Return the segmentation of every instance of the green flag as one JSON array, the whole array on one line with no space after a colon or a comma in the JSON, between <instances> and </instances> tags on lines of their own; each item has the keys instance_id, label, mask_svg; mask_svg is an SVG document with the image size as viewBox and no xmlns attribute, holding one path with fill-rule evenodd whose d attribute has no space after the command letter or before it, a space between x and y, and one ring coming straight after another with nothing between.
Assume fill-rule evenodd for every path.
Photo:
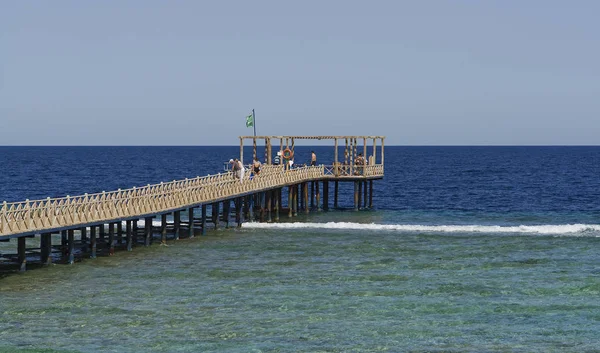
<instances>
[{"instance_id":1,"label":"green flag","mask_svg":"<svg viewBox=\"0 0 600 353\"><path fill-rule=\"evenodd\" d=\"M250 127L254 126L254 118L252 114L246 117L246 127Z\"/></svg>"}]
</instances>

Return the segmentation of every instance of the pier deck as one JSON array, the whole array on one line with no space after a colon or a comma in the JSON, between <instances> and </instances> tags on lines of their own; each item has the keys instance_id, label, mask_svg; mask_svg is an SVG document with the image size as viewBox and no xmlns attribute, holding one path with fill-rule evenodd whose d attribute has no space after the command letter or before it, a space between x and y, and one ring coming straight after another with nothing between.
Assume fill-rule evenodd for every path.
<instances>
[{"instance_id":1,"label":"pier deck","mask_svg":"<svg viewBox=\"0 0 600 353\"><path fill-rule=\"evenodd\" d=\"M9 241L14 238L18 239L17 261L24 271L26 259L25 238L40 235L41 263L49 262L52 251L52 233L61 233L68 263L72 263L75 242L74 231L78 230L80 243L84 243L93 253L91 257L95 257L96 247L96 227L99 231L100 239L104 239L105 225L109 226L107 245L111 253L114 249L116 225L118 238L122 238L122 225L126 221L127 250L131 250L131 223L141 219L146 220L145 245L149 245L152 237L152 219L160 215L162 240L166 239L165 233L167 229L166 215L172 214L174 221L171 228L178 240L181 225L180 212L188 210L188 235L193 236L195 222L193 209L202 207L202 218L198 225L204 234L206 230L207 205L211 205L211 217L216 229L221 217L229 222L231 201L234 201L234 211L238 227L245 219L254 218L252 209L257 208L261 221L278 220L282 205L282 188L288 187L287 208L289 218L297 215L298 209L329 209L329 182L335 182L334 207L338 207L338 182L354 182L354 209L372 207L373 181L384 177L383 150L383 137L311 137L317 139L331 138L335 140L335 159L333 165L290 167L288 161L293 157L294 139L305 139L309 137L276 136L272 137L240 137L240 160L243 160L243 139L253 138L254 158L257 153L256 140L265 139L265 163L258 175L251 175L249 170L242 180L236 179L231 171L200 177L101 193L8 203L4 202L0 208L0 241ZM372 155L361 164L355 163L357 156L357 140L363 139L365 156L367 151L366 142L368 138L373 140ZM279 165L273 165L271 139L279 139ZM338 139L345 139L344 162L338 161ZM376 140L381 139L380 163L377 163ZM323 184L323 198L322 202L319 183ZM309 201L309 183L311 188ZM222 211L219 204L223 204Z\"/></svg>"}]
</instances>

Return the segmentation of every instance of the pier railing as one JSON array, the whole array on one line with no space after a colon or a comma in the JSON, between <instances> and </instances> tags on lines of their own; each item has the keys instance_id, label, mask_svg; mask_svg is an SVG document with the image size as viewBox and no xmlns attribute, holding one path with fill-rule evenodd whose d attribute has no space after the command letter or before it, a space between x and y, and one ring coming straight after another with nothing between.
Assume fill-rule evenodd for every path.
<instances>
[{"instance_id":1,"label":"pier railing","mask_svg":"<svg viewBox=\"0 0 600 353\"><path fill-rule=\"evenodd\" d=\"M38 200L26 200L22 202L2 203L0 210L0 236L25 233L87 224L119 219L133 218L137 216L159 213L177 209L182 209L187 206L212 202L253 192L313 180L328 178L364 176L369 177L383 176L383 165L362 166L362 174L354 174L355 167L351 170L341 166L325 166L303 167L286 170L281 166L264 165L260 174L252 176L247 170L242 181L235 179L232 173L228 172L194 178L107 192Z\"/></svg>"}]
</instances>

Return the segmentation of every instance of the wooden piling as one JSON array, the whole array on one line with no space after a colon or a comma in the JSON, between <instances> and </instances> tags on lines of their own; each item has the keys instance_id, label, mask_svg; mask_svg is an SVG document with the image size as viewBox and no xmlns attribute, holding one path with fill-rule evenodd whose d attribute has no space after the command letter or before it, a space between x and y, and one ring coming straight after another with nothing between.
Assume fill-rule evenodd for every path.
<instances>
[{"instance_id":1,"label":"wooden piling","mask_svg":"<svg viewBox=\"0 0 600 353\"><path fill-rule=\"evenodd\" d=\"M362 202L362 189L363 185L362 181L358 181L354 183L357 183L358 185L358 208L359 210Z\"/></svg>"},{"instance_id":2,"label":"wooden piling","mask_svg":"<svg viewBox=\"0 0 600 353\"><path fill-rule=\"evenodd\" d=\"M338 184L338 180L334 181L334 203L333 207L336 209L339 208L338 201L338 189L339 191Z\"/></svg>"},{"instance_id":3,"label":"wooden piling","mask_svg":"<svg viewBox=\"0 0 600 353\"><path fill-rule=\"evenodd\" d=\"M274 190L274 219L277 223L279 220L279 216L280 208L281 202L280 204L281 197L280 199L281 193L281 188L279 188Z\"/></svg>"},{"instance_id":4,"label":"wooden piling","mask_svg":"<svg viewBox=\"0 0 600 353\"><path fill-rule=\"evenodd\" d=\"M132 232L133 234L132 225L132 221L130 220L126 220L126 250L128 251L132 251L132 242L133 244L132 237Z\"/></svg>"},{"instance_id":5,"label":"wooden piling","mask_svg":"<svg viewBox=\"0 0 600 353\"><path fill-rule=\"evenodd\" d=\"M315 195L316 207L317 211L319 211L321 210L320 201L320 192L319 181L315 181L315 190L316 194Z\"/></svg>"},{"instance_id":6,"label":"wooden piling","mask_svg":"<svg viewBox=\"0 0 600 353\"><path fill-rule=\"evenodd\" d=\"M313 182L310 182L311 189L310 190L310 207L312 210L315 206L315 202L314 204L315 198L315 181L311 181Z\"/></svg>"},{"instance_id":7,"label":"wooden piling","mask_svg":"<svg viewBox=\"0 0 600 353\"><path fill-rule=\"evenodd\" d=\"M110 256L114 254L114 223L109 223L108 234L108 239L107 248Z\"/></svg>"},{"instance_id":8,"label":"wooden piling","mask_svg":"<svg viewBox=\"0 0 600 353\"><path fill-rule=\"evenodd\" d=\"M94 259L96 256L97 247L96 234L97 226L92 225L90 228L90 258Z\"/></svg>"},{"instance_id":9,"label":"wooden piling","mask_svg":"<svg viewBox=\"0 0 600 353\"><path fill-rule=\"evenodd\" d=\"M247 196L248 208L248 218L250 221L254 221L255 220L254 213L254 194Z\"/></svg>"},{"instance_id":10,"label":"wooden piling","mask_svg":"<svg viewBox=\"0 0 600 353\"><path fill-rule=\"evenodd\" d=\"M329 209L329 182L326 180L324 180L323 183L323 210L328 211Z\"/></svg>"},{"instance_id":11,"label":"wooden piling","mask_svg":"<svg viewBox=\"0 0 600 353\"><path fill-rule=\"evenodd\" d=\"M219 229L219 204L220 203L216 202L214 203L213 203L211 208L212 216L212 221L214 225L214 229L216 230Z\"/></svg>"},{"instance_id":12,"label":"wooden piling","mask_svg":"<svg viewBox=\"0 0 600 353\"><path fill-rule=\"evenodd\" d=\"M268 223L272 222L272 191L266 191L265 194L266 201L265 199L267 216L266 219Z\"/></svg>"},{"instance_id":13,"label":"wooden piling","mask_svg":"<svg viewBox=\"0 0 600 353\"><path fill-rule=\"evenodd\" d=\"M87 228L85 227L81 227L80 229L79 227L80 234L81 244L83 251L87 251L88 247L88 242L89 242L87 238Z\"/></svg>"},{"instance_id":14,"label":"wooden piling","mask_svg":"<svg viewBox=\"0 0 600 353\"><path fill-rule=\"evenodd\" d=\"M137 243L138 228L138 220L136 219L134 220L132 220L132 241L133 243Z\"/></svg>"},{"instance_id":15,"label":"wooden piling","mask_svg":"<svg viewBox=\"0 0 600 353\"><path fill-rule=\"evenodd\" d=\"M294 187L293 196L294 200L293 205L294 209L293 210L293 216L297 216L298 214L298 209L299 203L298 198L299 186L297 183Z\"/></svg>"},{"instance_id":16,"label":"wooden piling","mask_svg":"<svg viewBox=\"0 0 600 353\"><path fill-rule=\"evenodd\" d=\"M225 228L229 228L230 209L230 200L224 200L223 203L223 220L225 223Z\"/></svg>"},{"instance_id":17,"label":"wooden piling","mask_svg":"<svg viewBox=\"0 0 600 353\"><path fill-rule=\"evenodd\" d=\"M291 186L288 186L288 218L291 218L293 215L293 202L294 204L293 195L293 189L294 189L293 185L289 185Z\"/></svg>"},{"instance_id":18,"label":"wooden piling","mask_svg":"<svg viewBox=\"0 0 600 353\"><path fill-rule=\"evenodd\" d=\"M17 241L17 247L18 257L17 255L18 260L19 270L21 272L25 272L26 270L26 238L24 237L19 237Z\"/></svg>"},{"instance_id":19,"label":"wooden piling","mask_svg":"<svg viewBox=\"0 0 600 353\"><path fill-rule=\"evenodd\" d=\"M52 234L50 233L42 233L40 237L40 243L41 247L40 251L41 255L41 263L44 265L48 265L52 263L51 252L52 254Z\"/></svg>"},{"instance_id":20,"label":"wooden piling","mask_svg":"<svg viewBox=\"0 0 600 353\"><path fill-rule=\"evenodd\" d=\"M300 187L299 185L300 191L300 208L301 210L307 208L308 208L308 203L306 202L306 198L305 196L307 188L306 187L306 183L302 182L304 183L300 183ZM305 211L308 212L308 210Z\"/></svg>"},{"instance_id":21,"label":"wooden piling","mask_svg":"<svg viewBox=\"0 0 600 353\"><path fill-rule=\"evenodd\" d=\"M153 228L152 224L153 218L154 217L146 217L145 220L145 229L144 246L150 246L152 238Z\"/></svg>"},{"instance_id":22,"label":"wooden piling","mask_svg":"<svg viewBox=\"0 0 600 353\"><path fill-rule=\"evenodd\" d=\"M179 240L180 236L180 230L181 210L180 212L179 210L174 212L174 240Z\"/></svg>"},{"instance_id":23,"label":"wooden piling","mask_svg":"<svg viewBox=\"0 0 600 353\"><path fill-rule=\"evenodd\" d=\"M243 211L242 213L243 205L243 197L239 197L235 199L235 204L236 218L237 226L239 229L242 225L243 221Z\"/></svg>"},{"instance_id":24,"label":"wooden piling","mask_svg":"<svg viewBox=\"0 0 600 353\"><path fill-rule=\"evenodd\" d=\"M367 190L367 181L363 181L365 182L360 182L364 184L363 187L364 194L363 195L363 208L367 208L368 188Z\"/></svg>"},{"instance_id":25,"label":"wooden piling","mask_svg":"<svg viewBox=\"0 0 600 353\"><path fill-rule=\"evenodd\" d=\"M103 240L105 239L106 231L104 223L103 225L102 223L99 227L99 239Z\"/></svg>"},{"instance_id":26,"label":"wooden piling","mask_svg":"<svg viewBox=\"0 0 600 353\"><path fill-rule=\"evenodd\" d=\"M370 189L369 196L369 208L373 208L373 180L370 180L369 183L370 184L369 189Z\"/></svg>"},{"instance_id":27,"label":"wooden piling","mask_svg":"<svg viewBox=\"0 0 600 353\"><path fill-rule=\"evenodd\" d=\"M310 206L308 201L309 199L309 193L308 182L304 182L303 184L302 182L303 188L303 193L302 198L303 202L301 203L304 205L305 213L309 213L310 209ZM301 206L302 209L302 204Z\"/></svg>"},{"instance_id":28,"label":"wooden piling","mask_svg":"<svg viewBox=\"0 0 600 353\"><path fill-rule=\"evenodd\" d=\"M166 237L167 231L167 214L161 214L161 244L166 244L167 240L167 235Z\"/></svg>"},{"instance_id":29,"label":"wooden piling","mask_svg":"<svg viewBox=\"0 0 600 353\"><path fill-rule=\"evenodd\" d=\"M259 218L260 222L265 222L265 192L260 192L258 195L258 203L260 207L260 211Z\"/></svg>"},{"instance_id":30,"label":"wooden piling","mask_svg":"<svg viewBox=\"0 0 600 353\"><path fill-rule=\"evenodd\" d=\"M80 228L79 229L80 233L80 237L82 245L86 243L87 241L87 229L86 227L82 227Z\"/></svg>"},{"instance_id":31,"label":"wooden piling","mask_svg":"<svg viewBox=\"0 0 600 353\"><path fill-rule=\"evenodd\" d=\"M74 262L74 254L75 244L74 233L74 229L69 229L68 232L68 244L67 255L68 253L67 262L69 264L73 264Z\"/></svg>"},{"instance_id":32,"label":"wooden piling","mask_svg":"<svg viewBox=\"0 0 600 353\"><path fill-rule=\"evenodd\" d=\"M358 201L359 196L358 187L358 182L356 181L354 181L354 210L357 211L358 211L359 206Z\"/></svg>"},{"instance_id":33,"label":"wooden piling","mask_svg":"<svg viewBox=\"0 0 600 353\"><path fill-rule=\"evenodd\" d=\"M201 219L202 225L201 223L202 229L202 235L206 235L206 226L207 210L207 206L206 204L202 204L201 209L201 213L202 221Z\"/></svg>"},{"instance_id":34,"label":"wooden piling","mask_svg":"<svg viewBox=\"0 0 600 353\"><path fill-rule=\"evenodd\" d=\"M193 238L194 236L194 211L193 207L190 207L188 210L188 222L189 220L188 236L189 238Z\"/></svg>"},{"instance_id":35,"label":"wooden piling","mask_svg":"<svg viewBox=\"0 0 600 353\"><path fill-rule=\"evenodd\" d=\"M117 226L117 231L116 229L117 235L117 242L121 247L123 243L123 232L122 221L120 221L116 224Z\"/></svg>"}]
</instances>

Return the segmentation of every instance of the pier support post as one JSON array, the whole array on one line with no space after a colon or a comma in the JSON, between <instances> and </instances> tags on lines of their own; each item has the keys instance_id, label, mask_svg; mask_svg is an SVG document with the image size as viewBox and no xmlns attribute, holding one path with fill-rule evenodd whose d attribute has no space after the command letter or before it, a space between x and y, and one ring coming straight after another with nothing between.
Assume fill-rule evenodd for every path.
<instances>
[{"instance_id":1,"label":"pier support post","mask_svg":"<svg viewBox=\"0 0 600 353\"><path fill-rule=\"evenodd\" d=\"M94 259L96 256L97 247L96 234L97 226L93 225L91 226L90 227L90 258Z\"/></svg>"},{"instance_id":2,"label":"pier support post","mask_svg":"<svg viewBox=\"0 0 600 353\"><path fill-rule=\"evenodd\" d=\"M339 190L338 186L339 182L336 180L334 183L334 203L333 207L336 209L339 208L338 201L338 190Z\"/></svg>"},{"instance_id":3,"label":"pier support post","mask_svg":"<svg viewBox=\"0 0 600 353\"><path fill-rule=\"evenodd\" d=\"M374 207L373 206L373 182L372 180L368 182L369 186L369 192L368 199L369 197L368 206L370 208Z\"/></svg>"},{"instance_id":4,"label":"pier support post","mask_svg":"<svg viewBox=\"0 0 600 353\"><path fill-rule=\"evenodd\" d=\"M103 225L102 223L99 227L100 232L99 233L99 239L103 240L105 239L106 231L104 223Z\"/></svg>"},{"instance_id":5,"label":"pier support post","mask_svg":"<svg viewBox=\"0 0 600 353\"><path fill-rule=\"evenodd\" d=\"M274 219L277 223L279 220L279 215L280 201L280 197L281 189L279 188L274 190Z\"/></svg>"},{"instance_id":6,"label":"pier support post","mask_svg":"<svg viewBox=\"0 0 600 353\"><path fill-rule=\"evenodd\" d=\"M82 227L78 230L80 230L80 237L82 245L85 245L87 242L87 229L86 227Z\"/></svg>"},{"instance_id":7,"label":"pier support post","mask_svg":"<svg viewBox=\"0 0 600 353\"><path fill-rule=\"evenodd\" d=\"M137 243L138 227L138 221L139 220L136 219L132 220L132 239L133 243Z\"/></svg>"},{"instance_id":8,"label":"pier support post","mask_svg":"<svg viewBox=\"0 0 600 353\"><path fill-rule=\"evenodd\" d=\"M364 184L363 187L364 194L363 195L363 208L367 209L368 188L367 190L367 181L364 181L363 184Z\"/></svg>"},{"instance_id":9,"label":"pier support post","mask_svg":"<svg viewBox=\"0 0 600 353\"><path fill-rule=\"evenodd\" d=\"M310 182L311 187L310 194L310 207L311 209L315 207L314 200L315 202L315 181L311 181L313 182Z\"/></svg>"},{"instance_id":10,"label":"pier support post","mask_svg":"<svg viewBox=\"0 0 600 353\"><path fill-rule=\"evenodd\" d=\"M300 192L300 210L305 209L305 207L308 207L308 204L306 203L304 195L305 195L306 187L306 182L304 182L299 184Z\"/></svg>"},{"instance_id":11,"label":"pier support post","mask_svg":"<svg viewBox=\"0 0 600 353\"><path fill-rule=\"evenodd\" d=\"M65 250L67 246L68 239L67 230L62 230L61 233L61 251L63 252L63 256L64 254L66 250Z\"/></svg>"},{"instance_id":12,"label":"pier support post","mask_svg":"<svg viewBox=\"0 0 600 353\"><path fill-rule=\"evenodd\" d=\"M359 195L358 188L358 182L356 181L354 181L354 210L357 211L358 211L358 199Z\"/></svg>"},{"instance_id":13,"label":"pier support post","mask_svg":"<svg viewBox=\"0 0 600 353\"><path fill-rule=\"evenodd\" d=\"M152 221L153 221L153 217L146 217L145 220L145 239L144 244L145 246L149 246L151 244L153 228Z\"/></svg>"},{"instance_id":14,"label":"pier support post","mask_svg":"<svg viewBox=\"0 0 600 353\"><path fill-rule=\"evenodd\" d=\"M325 180L324 182L323 180L323 209L326 211L330 210L329 209L329 182Z\"/></svg>"},{"instance_id":15,"label":"pier support post","mask_svg":"<svg viewBox=\"0 0 600 353\"><path fill-rule=\"evenodd\" d=\"M212 204L212 220L214 224L214 228L216 231L219 227L219 204L220 203L216 202Z\"/></svg>"},{"instance_id":16,"label":"pier support post","mask_svg":"<svg viewBox=\"0 0 600 353\"><path fill-rule=\"evenodd\" d=\"M264 191L265 199L266 219L267 222L272 222L272 190Z\"/></svg>"},{"instance_id":17,"label":"pier support post","mask_svg":"<svg viewBox=\"0 0 600 353\"><path fill-rule=\"evenodd\" d=\"M206 224L207 210L207 206L204 204L202 204L201 209L202 225L201 223L202 229L202 235L206 235Z\"/></svg>"},{"instance_id":18,"label":"pier support post","mask_svg":"<svg viewBox=\"0 0 600 353\"><path fill-rule=\"evenodd\" d=\"M266 205L265 198L265 192L263 191L258 194L259 201L258 203L260 206L260 214L259 219L260 217L260 222L265 222L265 203Z\"/></svg>"},{"instance_id":19,"label":"pier support post","mask_svg":"<svg viewBox=\"0 0 600 353\"><path fill-rule=\"evenodd\" d=\"M132 251L132 222L131 220L127 220L126 223L126 250L128 251Z\"/></svg>"},{"instance_id":20,"label":"pier support post","mask_svg":"<svg viewBox=\"0 0 600 353\"><path fill-rule=\"evenodd\" d=\"M19 237L17 241L18 245L17 246L19 271L21 272L25 272L26 270L26 238L24 237Z\"/></svg>"},{"instance_id":21,"label":"pier support post","mask_svg":"<svg viewBox=\"0 0 600 353\"><path fill-rule=\"evenodd\" d=\"M52 263L51 253L52 251L52 234L50 233L42 233L40 237L41 249L41 263L44 265L48 265Z\"/></svg>"},{"instance_id":22,"label":"pier support post","mask_svg":"<svg viewBox=\"0 0 600 353\"><path fill-rule=\"evenodd\" d=\"M108 234L108 242L107 247L109 251L109 255L114 255L114 223L109 223Z\"/></svg>"},{"instance_id":23,"label":"pier support post","mask_svg":"<svg viewBox=\"0 0 600 353\"><path fill-rule=\"evenodd\" d=\"M236 217L237 227L239 228L242 226L243 220L242 205L243 207L243 197L239 197L235 199L235 203Z\"/></svg>"},{"instance_id":24,"label":"pier support post","mask_svg":"<svg viewBox=\"0 0 600 353\"><path fill-rule=\"evenodd\" d=\"M116 223L117 227L117 241L119 245L122 245L123 243L123 232L122 221L118 221L120 222Z\"/></svg>"},{"instance_id":25,"label":"pier support post","mask_svg":"<svg viewBox=\"0 0 600 353\"><path fill-rule=\"evenodd\" d=\"M82 248L85 252L88 248L87 229L86 227L82 227L78 230L80 230L80 236Z\"/></svg>"},{"instance_id":26,"label":"pier support post","mask_svg":"<svg viewBox=\"0 0 600 353\"><path fill-rule=\"evenodd\" d=\"M248 208L248 217L250 221L254 221L255 220L254 215L254 195L249 195L247 196Z\"/></svg>"},{"instance_id":27,"label":"pier support post","mask_svg":"<svg viewBox=\"0 0 600 353\"><path fill-rule=\"evenodd\" d=\"M179 240L180 234L180 217L181 211L175 211L174 214L174 240Z\"/></svg>"},{"instance_id":28,"label":"pier support post","mask_svg":"<svg viewBox=\"0 0 600 353\"><path fill-rule=\"evenodd\" d=\"M167 239L166 235L167 231L167 214L161 214L161 244L166 244Z\"/></svg>"},{"instance_id":29,"label":"pier support post","mask_svg":"<svg viewBox=\"0 0 600 353\"><path fill-rule=\"evenodd\" d=\"M360 209L362 201L362 191L363 185L362 181L359 181L355 183L359 184L358 185L358 209Z\"/></svg>"},{"instance_id":30,"label":"pier support post","mask_svg":"<svg viewBox=\"0 0 600 353\"><path fill-rule=\"evenodd\" d=\"M69 229L68 232L68 254L67 263L69 264L73 264L74 262L74 252L75 246L74 233L74 229Z\"/></svg>"},{"instance_id":31,"label":"pier support post","mask_svg":"<svg viewBox=\"0 0 600 353\"><path fill-rule=\"evenodd\" d=\"M293 185L289 185L291 186L288 186L288 218L291 218L293 214Z\"/></svg>"},{"instance_id":32,"label":"pier support post","mask_svg":"<svg viewBox=\"0 0 600 353\"><path fill-rule=\"evenodd\" d=\"M309 204L309 193L308 182L306 182L302 184L302 196L301 201L302 199L301 205L301 210L302 208L302 204L304 207L305 213L309 213L310 211L310 206L312 205L312 201L310 205Z\"/></svg>"},{"instance_id":33,"label":"pier support post","mask_svg":"<svg viewBox=\"0 0 600 353\"><path fill-rule=\"evenodd\" d=\"M231 203L229 199L223 201L223 220L225 223L225 228L229 228L230 209Z\"/></svg>"},{"instance_id":34,"label":"pier support post","mask_svg":"<svg viewBox=\"0 0 600 353\"><path fill-rule=\"evenodd\" d=\"M293 199L294 197L294 201L293 206L294 204L293 216L297 216L298 214L299 198L298 200L299 186L297 183L294 188L294 194Z\"/></svg>"},{"instance_id":35,"label":"pier support post","mask_svg":"<svg viewBox=\"0 0 600 353\"><path fill-rule=\"evenodd\" d=\"M320 192L319 181L315 181L315 189L316 193L315 197L316 201L316 207L317 211L321 211L320 200Z\"/></svg>"},{"instance_id":36,"label":"pier support post","mask_svg":"<svg viewBox=\"0 0 600 353\"><path fill-rule=\"evenodd\" d=\"M188 211L188 219L189 223L188 236L189 238L193 238L194 236L194 211L193 207L190 207Z\"/></svg>"}]
</instances>

